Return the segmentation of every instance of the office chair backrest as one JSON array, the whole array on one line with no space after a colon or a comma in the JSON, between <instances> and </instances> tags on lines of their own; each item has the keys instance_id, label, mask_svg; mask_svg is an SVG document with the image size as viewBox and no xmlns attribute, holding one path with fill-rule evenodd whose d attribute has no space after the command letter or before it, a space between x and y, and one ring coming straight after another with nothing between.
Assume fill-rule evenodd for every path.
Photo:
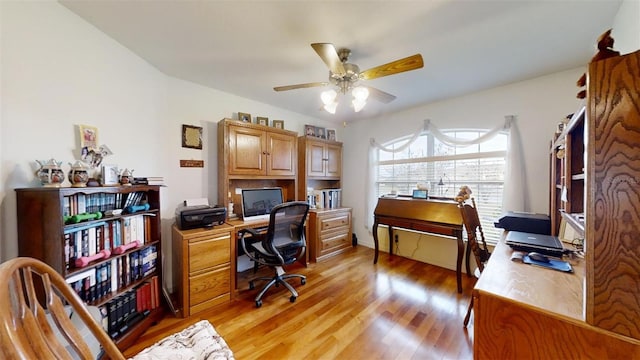
<instances>
[{"instance_id":1,"label":"office chair backrest","mask_svg":"<svg viewBox=\"0 0 640 360\"><path fill-rule=\"evenodd\" d=\"M309 208L309 205L305 202L297 201L299 202L289 202L278 205L273 208L270 214L270 220L267 235L263 240L262 244L264 248L278 258L283 265L289 264L296 261L297 257L303 252L306 246L304 228L305 223Z\"/></svg>"},{"instance_id":2,"label":"office chair backrest","mask_svg":"<svg viewBox=\"0 0 640 360\"><path fill-rule=\"evenodd\" d=\"M61 275L46 264L36 259L23 257L11 259L0 265L0 345L5 359L33 359L46 358L69 359L73 357L83 359L92 359L96 356L70 317L82 322L104 350L105 355L112 359L125 359L116 346Z\"/></svg>"},{"instance_id":3,"label":"office chair backrest","mask_svg":"<svg viewBox=\"0 0 640 360\"><path fill-rule=\"evenodd\" d=\"M483 272L484 265L489 258L490 254L487 247L484 235L474 199L471 198L472 205L465 203L459 203L459 207L460 207L464 225L467 233L468 241L468 246L470 246L475 258L479 270ZM480 240L482 244L479 243Z\"/></svg>"}]
</instances>

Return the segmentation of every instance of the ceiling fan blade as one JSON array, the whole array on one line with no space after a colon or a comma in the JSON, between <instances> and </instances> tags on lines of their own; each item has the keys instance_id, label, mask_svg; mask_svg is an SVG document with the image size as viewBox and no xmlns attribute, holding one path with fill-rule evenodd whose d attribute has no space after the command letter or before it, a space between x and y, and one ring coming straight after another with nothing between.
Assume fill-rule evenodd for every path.
<instances>
[{"instance_id":1,"label":"ceiling fan blade","mask_svg":"<svg viewBox=\"0 0 640 360\"><path fill-rule=\"evenodd\" d=\"M423 59L420 53L415 55L401 59L382 65L363 71L360 74L361 79L369 80L412 70L418 69L423 67Z\"/></svg>"},{"instance_id":2,"label":"ceiling fan blade","mask_svg":"<svg viewBox=\"0 0 640 360\"><path fill-rule=\"evenodd\" d=\"M314 82L312 83L307 83L291 85L274 87L275 92L276 91L285 91L304 88L309 88L313 87L326 86L330 84L327 82Z\"/></svg>"},{"instance_id":3,"label":"ceiling fan blade","mask_svg":"<svg viewBox=\"0 0 640 360\"><path fill-rule=\"evenodd\" d=\"M329 43L312 43L311 45L327 66L330 70L333 73L340 76L344 76L346 72L338 54L333 44Z\"/></svg>"},{"instance_id":4,"label":"ceiling fan blade","mask_svg":"<svg viewBox=\"0 0 640 360\"><path fill-rule=\"evenodd\" d=\"M375 88L368 86L363 86L365 87L369 90L369 94L370 98L372 98L383 103L389 103L397 98L393 95L385 92L376 88Z\"/></svg>"}]
</instances>

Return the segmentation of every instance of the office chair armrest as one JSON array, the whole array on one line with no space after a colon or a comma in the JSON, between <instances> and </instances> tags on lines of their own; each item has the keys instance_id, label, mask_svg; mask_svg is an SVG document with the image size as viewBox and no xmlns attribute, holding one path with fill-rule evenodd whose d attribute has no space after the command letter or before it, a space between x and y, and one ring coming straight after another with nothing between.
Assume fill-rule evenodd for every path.
<instances>
[{"instance_id":1,"label":"office chair armrest","mask_svg":"<svg viewBox=\"0 0 640 360\"><path fill-rule=\"evenodd\" d=\"M255 229L247 228L248 229L243 229L238 232L240 236L240 243L243 251L252 261L256 262L260 262L253 254L252 252L248 250L247 246L247 242L252 243L259 242L263 238L262 234L258 233ZM247 234L252 235L248 238L244 238Z\"/></svg>"}]
</instances>

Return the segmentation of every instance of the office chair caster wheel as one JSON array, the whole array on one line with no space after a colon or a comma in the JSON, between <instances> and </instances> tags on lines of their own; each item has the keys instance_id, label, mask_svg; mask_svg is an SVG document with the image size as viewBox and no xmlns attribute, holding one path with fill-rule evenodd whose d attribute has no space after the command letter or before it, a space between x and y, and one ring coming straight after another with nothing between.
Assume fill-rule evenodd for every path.
<instances>
[{"instance_id":1,"label":"office chair caster wheel","mask_svg":"<svg viewBox=\"0 0 640 360\"><path fill-rule=\"evenodd\" d=\"M250 290L254 290L255 288L254 284L251 280L251 282L249 282L249 288Z\"/></svg>"},{"instance_id":2,"label":"office chair caster wheel","mask_svg":"<svg viewBox=\"0 0 640 360\"><path fill-rule=\"evenodd\" d=\"M260 308L262 305L262 301L260 300L256 300L256 303L255 301L256 308Z\"/></svg>"},{"instance_id":3,"label":"office chair caster wheel","mask_svg":"<svg viewBox=\"0 0 640 360\"><path fill-rule=\"evenodd\" d=\"M304 279L301 279L301 284L304 285L306 284L306 279L302 278Z\"/></svg>"},{"instance_id":4,"label":"office chair caster wheel","mask_svg":"<svg viewBox=\"0 0 640 360\"><path fill-rule=\"evenodd\" d=\"M297 297L295 296L291 296L290 298L290 302L293 303L296 301Z\"/></svg>"}]
</instances>

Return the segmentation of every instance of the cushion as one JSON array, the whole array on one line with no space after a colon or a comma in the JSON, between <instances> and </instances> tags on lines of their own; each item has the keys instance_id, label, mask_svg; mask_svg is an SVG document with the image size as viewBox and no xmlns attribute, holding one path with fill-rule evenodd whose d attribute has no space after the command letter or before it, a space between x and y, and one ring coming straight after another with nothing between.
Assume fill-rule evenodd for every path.
<instances>
[{"instance_id":1,"label":"cushion","mask_svg":"<svg viewBox=\"0 0 640 360\"><path fill-rule=\"evenodd\" d=\"M234 359L233 353L224 340L215 330L208 320L203 320L179 332L165 338L144 350L131 359L136 360L158 359L187 360L206 359L210 360L217 359Z\"/></svg>"}]
</instances>

